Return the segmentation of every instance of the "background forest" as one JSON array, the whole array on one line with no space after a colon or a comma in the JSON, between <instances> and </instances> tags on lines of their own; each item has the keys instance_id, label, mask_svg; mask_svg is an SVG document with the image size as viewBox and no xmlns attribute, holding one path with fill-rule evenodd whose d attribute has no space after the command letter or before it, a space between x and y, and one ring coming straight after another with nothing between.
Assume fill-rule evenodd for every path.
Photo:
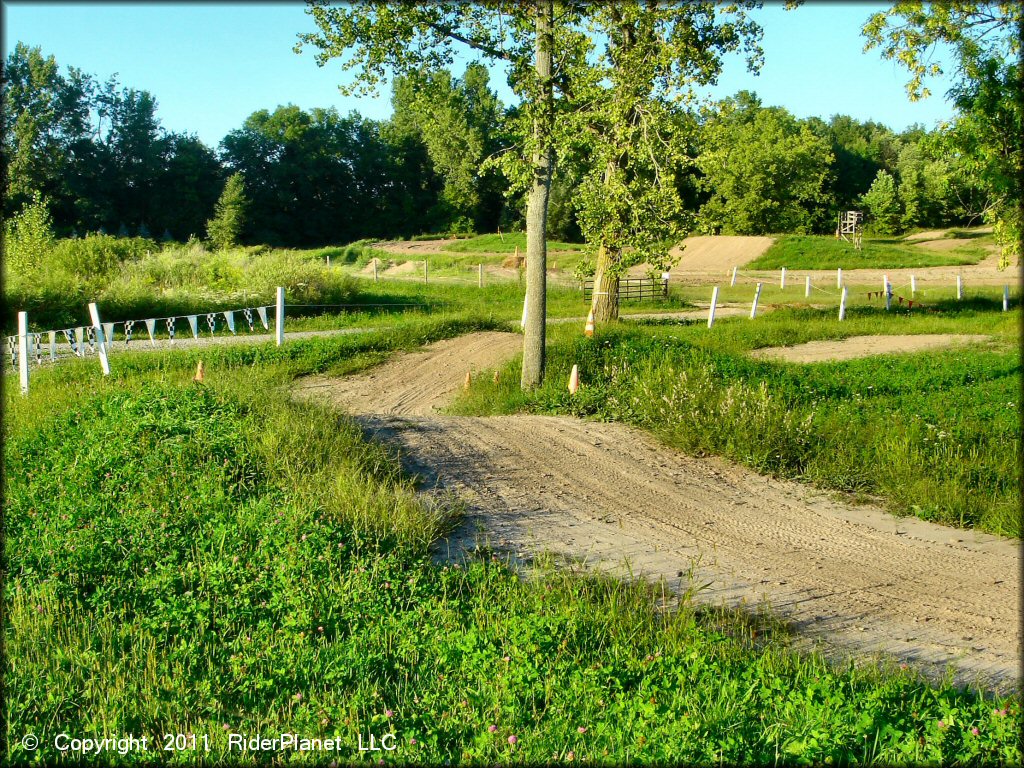
<instances>
[{"instance_id":1,"label":"background forest","mask_svg":"<svg viewBox=\"0 0 1024 768\"><path fill-rule=\"evenodd\" d=\"M517 107L502 104L490 86L487 67L469 63L460 78L438 70L400 78L394 83L392 118L380 121L326 109L303 110L293 104L256 111L212 149L193 135L167 131L160 126L155 95L66 67L39 49L18 44L5 63L3 94L4 219L9 221L38 192L47 205L56 236L75 237L94 232L177 241L209 235L208 224L222 195L246 200L245 215L238 223L237 242L302 248L346 243L363 238L404 238L423 233L492 232L520 227L525 206L521 193L511 193L494 160L513 148ZM986 203L984 190L969 177L947 132L915 126L898 133L883 125L843 115L798 119L783 108L763 105L755 93L745 91L702 109L675 108L689 171L676 179L686 218L700 232L729 234L830 233L839 209L863 208L875 233L892 235L911 228L978 224ZM586 155L568 153L557 161L548 220L548 236L568 242L582 239L576 203L587 169Z\"/></svg>"}]
</instances>

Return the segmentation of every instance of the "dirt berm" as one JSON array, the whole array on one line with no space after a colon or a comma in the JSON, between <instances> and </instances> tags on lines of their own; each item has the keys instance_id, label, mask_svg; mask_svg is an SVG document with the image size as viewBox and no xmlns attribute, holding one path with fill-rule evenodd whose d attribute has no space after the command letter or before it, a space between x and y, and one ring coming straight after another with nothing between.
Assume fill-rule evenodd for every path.
<instances>
[{"instance_id":1,"label":"dirt berm","mask_svg":"<svg viewBox=\"0 0 1024 768\"><path fill-rule=\"evenodd\" d=\"M796 483L770 479L725 461L687 457L626 426L560 417L521 416L485 418L445 417L434 410L462 385L467 370L491 367L519 352L522 338L516 334L480 333L433 344L421 351L401 354L366 374L338 379L312 377L298 384L296 395L341 406L359 418L369 432L397 447L405 465L425 478L425 493L434 488L455 492L468 505L465 525L440 546L456 557L481 534L495 548L523 557L544 550L617 573L667 580L669 588L686 587L685 573L693 569L700 601L751 606L767 602L778 616L793 624L802 643L820 643L828 653L881 653L937 676L949 664L959 682L1007 690L1020 685L1020 552L1018 544L992 536L938 526L913 518L895 518L872 506L850 506Z\"/></svg>"}]
</instances>

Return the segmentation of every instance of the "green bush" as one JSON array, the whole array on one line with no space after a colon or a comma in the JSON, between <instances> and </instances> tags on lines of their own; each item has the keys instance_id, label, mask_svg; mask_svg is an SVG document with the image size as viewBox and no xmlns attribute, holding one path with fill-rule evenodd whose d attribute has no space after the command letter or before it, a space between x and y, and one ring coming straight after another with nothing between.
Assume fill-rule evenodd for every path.
<instances>
[{"instance_id":1,"label":"green bush","mask_svg":"<svg viewBox=\"0 0 1024 768\"><path fill-rule=\"evenodd\" d=\"M29 273L44 266L54 243L51 218L46 200L37 192L21 212L5 222L3 227L4 243L4 271L7 279Z\"/></svg>"},{"instance_id":2,"label":"green bush","mask_svg":"<svg viewBox=\"0 0 1024 768\"><path fill-rule=\"evenodd\" d=\"M82 238L60 240L54 244L50 257L52 264L69 273L91 280L109 275L122 265L130 262L137 261L150 254L157 252L160 248L154 241L139 237L121 238L108 235L90 234Z\"/></svg>"}]
</instances>

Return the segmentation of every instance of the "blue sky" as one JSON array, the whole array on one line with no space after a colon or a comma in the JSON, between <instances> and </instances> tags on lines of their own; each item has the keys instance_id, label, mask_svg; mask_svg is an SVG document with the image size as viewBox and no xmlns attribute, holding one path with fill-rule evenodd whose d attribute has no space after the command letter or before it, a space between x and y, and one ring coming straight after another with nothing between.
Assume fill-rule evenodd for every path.
<instances>
[{"instance_id":1,"label":"blue sky","mask_svg":"<svg viewBox=\"0 0 1024 768\"><path fill-rule=\"evenodd\" d=\"M389 87L376 98L345 98L336 91L344 76L337 64L317 68L311 50L298 55L292 51L298 33L315 30L303 3L174 3L26 2L4 1L4 55L19 41L42 48L45 55L53 55L63 70L72 65L103 80L116 73L122 85L149 91L158 99L158 116L166 129L194 133L213 147L255 110L291 103L304 108L336 106L343 114L353 109L370 118L385 118L390 114ZM764 28L765 64L758 78L748 74L740 58L729 60L717 87L708 94L718 99L742 89L756 90L764 104L783 106L799 117L845 113L863 120L872 119L899 130L918 122L929 128L953 115L952 107L944 98L949 81L932 82L932 97L918 103L909 103L903 88L907 73L873 51L864 54L860 26L881 3L812 2L786 13L780 3L769 2L756 16ZM492 82L506 103L512 99L506 86L496 76Z\"/></svg>"}]
</instances>

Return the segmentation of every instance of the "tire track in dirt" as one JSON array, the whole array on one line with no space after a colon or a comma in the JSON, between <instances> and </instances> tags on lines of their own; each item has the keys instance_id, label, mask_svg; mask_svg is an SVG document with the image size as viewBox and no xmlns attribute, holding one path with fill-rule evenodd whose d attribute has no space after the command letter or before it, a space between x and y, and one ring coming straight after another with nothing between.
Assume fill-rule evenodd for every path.
<instances>
[{"instance_id":1,"label":"tire track in dirt","mask_svg":"<svg viewBox=\"0 0 1024 768\"><path fill-rule=\"evenodd\" d=\"M768 601L775 613L800 631L801 643L820 644L828 651L891 655L936 676L949 664L960 682L1007 690L1020 685L1020 552L1017 544L994 536L938 526L913 518L895 518L874 507L848 505L796 483L767 478L721 459L696 459L671 450L631 427L562 417L446 417L435 412L463 382L466 370L496 366L520 350L520 335L484 332L440 342L417 352L403 353L366 374L338 379L312 377L295 388L298 396L335 403L356 415L370 434L396 447L407 469L422 475L427 491L455 492L468 507L464 524L438 547L457 557L483 537L496 549L524 557L545 551L618 574L666 580L670 588L685 588L691 567L703 601L752 606Z\"/></svg>"}]
</instances>

